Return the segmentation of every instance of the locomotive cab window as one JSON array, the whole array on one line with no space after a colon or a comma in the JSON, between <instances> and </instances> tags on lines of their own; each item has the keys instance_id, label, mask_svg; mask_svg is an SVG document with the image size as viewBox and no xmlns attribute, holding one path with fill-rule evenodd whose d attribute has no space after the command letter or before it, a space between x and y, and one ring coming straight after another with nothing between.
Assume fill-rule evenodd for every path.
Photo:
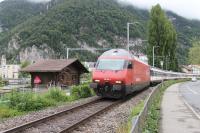
<instances>
[{"instance_id":1,"label":"locomotive cab window","mask_svg":"<svg viewBox=\"0 0 200 133\"><path fill-rule=\"evenodd\" d=\"M128 67L126 68L131 69L133 68L132 62L130 60L128 63Z\"/></svg>"}]
</instances>

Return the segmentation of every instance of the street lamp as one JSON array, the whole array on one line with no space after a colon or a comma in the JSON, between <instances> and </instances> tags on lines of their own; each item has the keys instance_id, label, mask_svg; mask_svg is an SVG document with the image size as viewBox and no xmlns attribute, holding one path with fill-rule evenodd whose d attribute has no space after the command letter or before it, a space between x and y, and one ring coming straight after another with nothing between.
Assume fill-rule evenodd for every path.
<instances>
[{"instance_id":1,"label":"street lamp","mask_svg":"<svg viewBox=\"0 0 200 133\"><path fill-rule=\"evenodd\" d=\"M163 70L163 65L164 63L165 62L161 61L160 62L162 68Z\"/></svg>"},{"instance_id":2,"label":"street lamp","mask_svg":"<svg viewBox=\"0 0 200 133\"><path fill-rule=\"evenodd\" d=\"M155 50L155 47L160 47L158 46L153 46L153 68L155 63L154 59L155 53L154 54Z\"/></svg>"},{"instance_id":3,"label":"street lamp","mask_svg":"<svg viewBox=\"0 0 200 133\"><path fill-rule=\"evenodd\" d=\"M127 49L129 52L129 30L130 24L134 24L132 25L137 24L139 24L139 22L135 22L133 23L127 23Z\"/></svg>"},{"instance_id":4,"label":"street lamp","mask_svg":"<svg viewBox=\"0 0 200 133\"><path fill-rule=\"evenodd\" d=\"M71 48L67 48L67 60L69 57L69 49Z\"/></svg>"}]
</instances>

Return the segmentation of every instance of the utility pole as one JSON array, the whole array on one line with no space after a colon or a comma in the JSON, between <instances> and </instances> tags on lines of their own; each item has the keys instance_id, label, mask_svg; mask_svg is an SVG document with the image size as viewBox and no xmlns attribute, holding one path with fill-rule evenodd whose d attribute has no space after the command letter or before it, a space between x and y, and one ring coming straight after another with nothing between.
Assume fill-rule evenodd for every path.
<instances>
[{"instance_id":1,"label":"utility pole","mask_svg":"<svg viewBox=\"0 0 200 133\"><path fill-rule=\"evenodd\" d=\"M160 47L158 46L153 46L153 66L154 68L155 60L154 58L156 57L154 57L155 55L155 47Z\"/></svg>"},{"instance_id":2,"label":"utility pole","mask_svg":"<svg viewBox=\"0 0 200 133\"><path fill-rule=\"evenodd\" d=\"M154 45L153 47L153 68L154 66Z\"/></svg>"},{"instance_id":3,"label":"utility pole","mask_svg":"<svg viewBox=\"0 0 200 133\"><path fill-rule=\"evenodd\" d=\"M135 22L133 23L127 23L127 49L129 52L129 32L130 24L134 24L132 25L137 24L139 24L139 22Z\"/></svg>"},{"instance_id":4,"label":"utility pole","mask_svg":"<svg viewBox=\"0 0 200 133\"><path fill-rule=\"evenodd\" d=\"M127 23L127 49L129 52L129 27L130 23Z\"/></svg>"},{"instance_id":5,"label":"utility pole","mask_svg":"<svg viewBox=\"0 0 200 133\"><path fill-rule=\"evenodd\" d=\"M69 49L71 48L67 48L67 60L69 57Z\"/></svg>"}]
</instances>

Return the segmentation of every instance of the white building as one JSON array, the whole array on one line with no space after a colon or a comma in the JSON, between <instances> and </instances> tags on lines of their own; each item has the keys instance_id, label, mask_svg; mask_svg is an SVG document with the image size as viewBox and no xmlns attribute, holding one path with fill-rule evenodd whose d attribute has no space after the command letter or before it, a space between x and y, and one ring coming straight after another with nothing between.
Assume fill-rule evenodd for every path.
<instances>
[{"instance_id":1,"label":"white building","mask_svg":"<svg viewBox=\"0 0 200 133\"><path fill-rule=\"evenodd\" d=\"M190 66L192 69L192 73L195 74L200 74L200 65L190 65Z\"/></svg>"},{"instance_id":2,"label":"white building","mask_svg":"<svg viewBox=\"0 0 200 133\"><path fill-rule=\"evenodd\" d=\"M95 62L84 62L84 66L89 69L87 70L90 72L95 69Z\"/></svg>"},{"instance_id":3,"label":"white building","mask_svg":"<svg viewBox=\"0 0 200 133\"><path fill-rule=\"evenodd\" d=\"M8 64L6 63L6 59L4 55L3 55L1 59L0 72L0 76L4 79L18 79L20 67L19 65Z\"/></svg>"},{"instance_id":4,"label":"white building","mask_svg":"<svg viewBox=\"0 0 200 133\"><path fill-rule=\"evenodd\" d=\"M182 71L186 73L196 74L200 74L200 65L189 65L187 66L183 65L182 67Z\"/></svg>"},{"instance_id":5,"label":"white building","mask_svg":"<svg viewBox=\"0 0 200 133\"><path fill-rule=\"evenodd\" d=\"M141 54L139 54L138 57L140 60L148 64L148 59L147 55Z\"/></svg>"}]
</instances>

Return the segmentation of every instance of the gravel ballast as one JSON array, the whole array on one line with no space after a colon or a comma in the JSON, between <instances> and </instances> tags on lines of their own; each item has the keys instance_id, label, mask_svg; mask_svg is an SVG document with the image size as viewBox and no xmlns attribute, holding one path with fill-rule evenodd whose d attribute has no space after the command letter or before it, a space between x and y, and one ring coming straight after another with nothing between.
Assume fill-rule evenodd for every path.
<instances>
[{"instance_id":1,"label":"gravel ballast","mask_svg":"<svg viewBox=\"0 0 200 133\"><path fill-rule=\"evenodd\" d=\"M32 121L43 118L44 117L51 115L64 110L71 107L71 106L78 105L86 103L90 101L92 101L98 98L98 97L94 96L96 97L93 97L87 98L72 102L73 103L66 103L65 105L61 105L57 107L52 107L42 110L34 112L31 112L25 115L19 116L18 116L11 118L5 119L0 121L0 131L6 130L26 123Z\"/></svg>"},{"instance_id":2,"label":"gravel ballast","mask_svg":"<svg viewBox=\"0 0 200 133\"><path fill-rule=\"evenodd\" d=\"M73 133L116 133L116 129L121 125L126 122L127 122L129 116L133 107L138 104L141 100L145 100L151 92L152 91L152 87L148 89L143 91L135 96L129 100L121 104L117 107L106 112L100 115L95 118L93 118L88 122L73 131Z\"/></svg>"},{"instance_id":3,"label":"gravel ballast","mask_svg":"<svg viewBox=\"0 0 200 133\"><path fill-rule=\"evenodd\" d=\"M99 115L82 125L78 128L73 131L73 133L103 133L101 132L108 133L112 133L116 132L116 129L123 123L127 121L131 111L134 106L138 104L141 100L143 100L149 95L152 90L150 87L149 89L145 90L134 96L129 100L111 109L100 115ZM60 106L56 107L47 108L47 109L35 112L31 112L26 115L16 117L7 119L0 122L0 131L6 130L20 125L25 123L39 119L43 117L51 115L61 111L74 105L78 105L97 99L97 97L90 97L92 98L88 98L77 101L70 104Z\"/></svg>"}]
</instances>

